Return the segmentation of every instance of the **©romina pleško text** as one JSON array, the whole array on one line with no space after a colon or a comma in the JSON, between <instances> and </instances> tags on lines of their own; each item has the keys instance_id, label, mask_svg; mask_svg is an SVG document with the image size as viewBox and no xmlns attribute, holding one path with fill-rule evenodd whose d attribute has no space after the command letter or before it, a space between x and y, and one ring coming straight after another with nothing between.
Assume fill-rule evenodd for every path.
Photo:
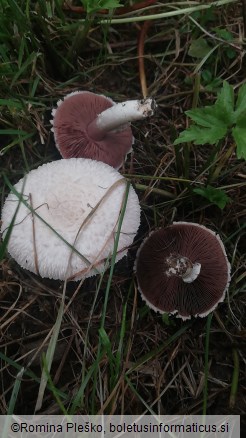
<instances>
[{"instance_id":1,"label":"\u00a9romina ple\u0161ko text","mask_svg":"<svg viewBox=\"0 0 246 438\"><path fill-rule=\"evenodd\" d=\"M200 424L196 422L189 424L166 424L161 422L158 424L147 423L149 424L139 424L135 422L131 424L123 422L122 424L115 424L111 422L103 425L99 424L95 424L89 421L84 423L70 422L59 424L51 424L47 422L44 424L32 424L25 422L16 423L16 422L12 423L10 427L13 432L46 433L54 432L55 433L73 432L77 433L81 432L90 433L102 433L106 434L119 433L128 433L132 432L143 433L159 433L172 432L187 433L194 432L192 433L203 432L212 433L218 432L222 433L225 432L229 432L229 423L225 423L218 426L214 424Z\"/></svg>"}]
</instances>

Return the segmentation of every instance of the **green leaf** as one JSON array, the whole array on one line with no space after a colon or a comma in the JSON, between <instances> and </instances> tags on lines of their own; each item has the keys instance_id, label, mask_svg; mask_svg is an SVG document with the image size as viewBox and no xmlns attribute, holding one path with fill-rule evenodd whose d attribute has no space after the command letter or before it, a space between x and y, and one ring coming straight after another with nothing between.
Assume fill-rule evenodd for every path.
<instances>
[{"instance_id":1,"label":"green leaf","mask_svg":"<svg viewBox=\"0 0 246 438\"><path fill-rule=\"evenodd\" d=\"M195 123L189 127L189 128L181 132L178 138L175 140L174 145L187 142L193 142L197 145L210 144L215 144L224 137L226 136L228 130L232 128L232 133L237 146L237 157L246 159L246 84L240 87L234 111L234 91L232 86L226 81L224 81L223 86L219 93L216 101L214 105L193 109L186 112L187 116Z\"/></svg>"},{"instance_id":2,"label":"green leaf","mask_svg":"<svg viewBox=\"0 0 246 438\"><path fill-rule=\"evenodd\" d=\"M228 126L233 124L235 120L234 107L234 91L232 86L226 81L223 81L223 86L218 95L216 102L214 106L215 111L222 117L224 121Z\"/></svg>"},{"instance_id":3,"label":"green leaf","mask_svg":"<svg viewBox=\"0 0 246 438\"><path fill-rule=\"evenodd\" d=\"M206 85L205 86L205 90L209 91L210 92L219 91L217 90L221 87L222 83L222 80L219 78L213 78L211 82Z\"/></svg>"},{"instance_id":4,"label":"green leaf","mask_svg":"<svg viewBox=\"0 0 246 438\"><path fill-rule=\"evenodd\" d=\"M236 49L235 51L234 49L230 47L225 50L226 56L229 57L227 58L231 60L234 59L237 55Z\"/></svg>"},{"instance_id":5,"label":"green leaf","mask_svg":"<svg viewBox=\"0 0 246 438\"><path fill-rule=\"evenodd\" d=\"M244 127L246 126L246 107L239 113L241 114L238 114L236 122L236 125L243 128Z\"/></svg>"},{"instance_id":6,"label":"green leaf","mask_svg":"<svg viewBox=\"0 0 246 438\"><path fill-rule=\"evenodd\" d=\"M121 7L124 5L120 4L120 0L102 0L101 2L103 6L103 8L108 9L112 9L116 8Z\"/></svg>"},{"instance_id":7,"label":"green leaf","mask_svg":"<svg viewBox=\"0 0 246 438\"><path fill-rule=\"evenodd\" d=\"M217 35L218 36L222 39L224 39L226 41L233 41L233 34L229 31L225 29L214 28L213 30Z\"/></svg>"},{"instance_id":8,"label":"green leaf","mask_svg":"<svg viewBox=\"0 0 246 438\"><path fill-rule=\"evenodd\" d=\"M223 84L223 86L218 94L217 100L216 101L216 105L221 106L219 107L226 109L230 109L232 112L234 109L234 91L232 86L226 81L224 81Z\"/></svg>"},{"instance_id":9,"label":"green leaf","mask_svg":"<svg viewBox=\"0 0 246 438\"><path fill-rule=\"evenodd\" d=\"M102 9L107 9L111 10L118 7L121 7L120 0L82 0L83 5L87 13L92 14L90 13L94 13Z\"/></svg>"},{"instance_id":10,"label":"green leaf","mask_svg":"<svg viewBox=\"0 0 246 438\"><path fill-rule=\"evenodd\" d=\"M246 160L246 127L237 126L232 129L232 134L237 146L237 151L236 149L237 157L238 159L242 158Z\"/></svg>"},{"instance_id":11,"label":"green leaf","mask_svg":"<svg viewBox=\"0 0 246 438\"><path fill-rule=\"evenodd\" d=\"M211 127L211 128L219 125L223 128L227 128L226 123L223 119L223 113L222 113L213 106L207 106L203 108L198 108L191 110L186 111L185 113L196 123L201 126L206 127Z\"/></svg>"},{"instance_id":12,"label":"green leaf","mask_svg":"<svg viewBox=\"0 0 246 438\"><path fill-rule=\"evenodd\" d=\"M242 113L245 112L246 108L246 83L239 88L238 95L235 108L235 116L236 122L237 122ZM246 122L246 117L245 120Z\"/></svg>"},{"instance_id":13,"label":"green leaf","mask_svg":"<svg viewBox=\"0 0 246 438\"><path fill-rule=\"evenodd\" d=\"M189 56L191 56L195 58L201 59L203 58L210 52L211 48L208 44L206 40L204 38L200 38L196 40L194 40L192 41L188 52Z\"/></svg>"},{"instance_id":14,"label":"green leaf","mask_svg":"<svg viewBox=\"0 0 246 438\"><path fill-rule=\"evenodd\" d=\"M171 319L169 314L168 313L164 313L163 315L162 313L162 319L163 323L167 326L175 326L175 321L174 323L173 319Z\"/></svg>"},{"instance_id":15,"label":"green leaf","mask_svg":"<svg viewBox=\"0 0 246 438\"><path fill-rule=\"evenodd\" d=\"M206 69L202 71L201 74L202 79L207 83L211 82L213 75L212 77L212 72L210 70Z\"/></svg>"},{"instance_id":16,"label":"green leaf","mask_svg":"<svg viewBox=\"0 0 246 438\"><path fill-rule=\"evenodd\" d=\"M195 125L191 125L189 128L181 132L178 138L175 140L174 145L187 142L193 142L197 145L202 145L207 143L210 144L214 144L221 139L226 135L227 129L225 125L221 126L216 126L208 128L204 127L199 127Z\"/></svg>"},{"instance_id":17,"label":"green leaf","mask_svg":"<svg viewBox=\"0 0 246 438\"><path fill-rule=\"evenodd\" d=\"M203 188L197 188L193 189L193 192L202 196L207 199L211 202L216 205L221 209L224 209L225 205L230 202L230 198L229 198L224 190L212 187L213 186L208 185L207 187Z\"/></svg>"}]
</instances>

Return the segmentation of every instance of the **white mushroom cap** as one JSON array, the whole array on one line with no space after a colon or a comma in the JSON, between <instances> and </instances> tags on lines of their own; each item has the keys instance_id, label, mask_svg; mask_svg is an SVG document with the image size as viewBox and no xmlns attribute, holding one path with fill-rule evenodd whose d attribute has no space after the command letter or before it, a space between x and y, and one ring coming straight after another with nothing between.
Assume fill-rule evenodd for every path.
<instances>
[{"instance_id":1,"label":"white mushroom cap","mask_svg":"<svg viewBox=\"0 0 246 438\"><path fill-rule=\"evenodd\" d=\"M24 202L20 203L8 243L8 250L11 256L18 262L20 266L44 277L63 280L69 278L76 280L94 275L104 270L106 259L112 255L114 248L119 219L126 192L126 180L112 167L101 162L80 158L65 159L45 164L30 172L14 186L15 190L22 195L22 199L38 214L33 213ZM116 262L127 254L127 250L133 241L140 224L140 209L138 197L130 185L125 213L120 231ZM18 206L19 198L12 192L6 199L2 213L2 224L1 231L4 237ZM68 244L74 246L75 251Z\"/></svg>"}]
</instances>

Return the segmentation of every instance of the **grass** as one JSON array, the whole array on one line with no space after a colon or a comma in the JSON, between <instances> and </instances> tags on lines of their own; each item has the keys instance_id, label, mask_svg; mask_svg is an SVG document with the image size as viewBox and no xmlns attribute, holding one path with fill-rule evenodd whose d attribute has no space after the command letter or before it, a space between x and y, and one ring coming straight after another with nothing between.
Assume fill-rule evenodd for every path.
<instances>
[{"instance_id":1,"label":"grass","mask_svg":"<svg viewBox=\"0 0 246 438\"><path fill-rule=\"evenodd\" d=\"M173 143L189 124L184 111L213 104L222 82L227 79L236 92L245 80L242 39L243 27L239 1L201 2L146 2L144 9L132 9L138 2L124 2L128 11L122 16L117 8L108 14L96 12L85 30L82 25L89 16L75 8L67 9L63 1L2 0L0 7L0 149L1 205L14 184L27 172L44 163L60 158L50 128L51 111L61 97L79 88L105 94L116 100L141 98L146 92L156 98L159 110L152 119L133 124L135 144L121 171L137 191L142 209L142 220L138 235L126 258L115 266L114 253L110 268L102 274L79 283L54 281L41 278L23 270L5 254L8 235L0 245L0 316L1 338L0 365L0 413L32 414L36 405L40 414L56 413L81 414L163 413L172 414L245 414L245 294L246 286L245 263L246 169L245 160L237 158L232 138L229 134L216 146ZM201 223L218 232L225 244L232 270L232 280L225 302L219 305L212 317L193 319L187 322L153 313L142 301L137 290L133 268L137 248L150 231L174 222L181 220ZM224 191L231 200L221 210L211 200L193 191L209 185ZM202 37L210 48L201 58L190 55L190 47ZM232 59L228 54L228 47L235 51ZM229 33L233 40L222 40ZM142 31L145 21L152 23Z\"/></svg>"}]
</instances>

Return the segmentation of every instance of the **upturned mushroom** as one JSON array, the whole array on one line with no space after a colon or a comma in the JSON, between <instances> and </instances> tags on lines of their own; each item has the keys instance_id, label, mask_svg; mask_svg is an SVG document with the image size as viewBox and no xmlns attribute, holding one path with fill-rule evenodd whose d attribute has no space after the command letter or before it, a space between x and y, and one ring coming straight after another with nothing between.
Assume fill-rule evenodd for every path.
<instances>
[{"instance_id":1,"label":"upturned mushroom","mask_svg":"<svg viewBox=\"0 0 246 438\"><path fill-rule=\"evenodd\" d=\"M144 301L153 309L161 313L169 313L185 319L195 316L204 317L217 307L218 303L223 301L230 282L230 265L227 258L224 246L219 236L209 229L197 223L177 222L165 228L152 232L143 242L138 251L135 264L138 287Z\"/></svg>"},{"instance_id":2,"label":"upturned mushroom","mask_svg":"<svg viewBox=\"0 0 246 438\"><path fill-rule=\"evenodd\" d=\"M102 161L117 169L123 164L125 157L131 150L134 139L132 133L129 122L140 120L153 115L156 105L154 100L149 98L144 100L134 100L116 104L113 100L107 97L90 92L84 91L79 91L66 95L63 100L58 101L57 108L52 110L53 120L51 119L56 145L63 158L70 158L75 157L90 158L98 161Z\"/></svg>"},{"instance_id":3,"label":"upturned mushroom","mask_svg":"<svg viewBox=\"0 0 246 438\"><path fill-rule=\"evenodd\" d=\"M127 254L128 248L132 243L140 223L140 208L137 196L131 185L125 202L126 181L116 170L104 163L82 158L81 159L61 160L45 164L30 172L14 186L13 193L9 194L3 207L1 231L4 239L12 219L16 215L8 244L8 252L17 261L21 267L45 277L62 280L66 279L77 280L94 275L104 270L109 262L114 250L115 240L118 230L124 202L126 203L123 219L119 232L119 238L116 256L116 262Z\"/></svg>"}]
</instances>

